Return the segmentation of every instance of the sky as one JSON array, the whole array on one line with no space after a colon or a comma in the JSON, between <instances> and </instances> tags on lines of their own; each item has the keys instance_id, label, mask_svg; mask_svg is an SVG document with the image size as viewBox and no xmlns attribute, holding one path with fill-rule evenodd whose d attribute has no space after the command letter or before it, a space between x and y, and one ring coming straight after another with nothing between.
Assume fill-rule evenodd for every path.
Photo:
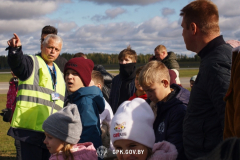
<instances>
[{"instance_id":1,"label":"sky","mask_svg":"<svg viewBox=\"0 0 240 160\"><path fill-rule=\"evenodd\" d=\"M41 30L44 26L49 25L55 26L58 30L58 34L63 40L63 45L61 53L73 53L81 52L86 53L100 52L104 53L117 54L129 45L139 54L153 54L154 48L160 44L166 45L168 51L172 51L178 54L184 54L191 56L196 54L187 50L183 41L181 23L182 19L179 15L182 8L193 0L43 0L39 1L33 0L0 0L0 55L8 55L5 49L7 46L7 41L13 37L13 33L17 34L21 39L24 54L34 54L40 51L40 42ZM217 6L219 10L220 19L219 23L221 32L225 40L240 40L240 11L239 0L212 0Z\"/></svg>"}]
</instances>

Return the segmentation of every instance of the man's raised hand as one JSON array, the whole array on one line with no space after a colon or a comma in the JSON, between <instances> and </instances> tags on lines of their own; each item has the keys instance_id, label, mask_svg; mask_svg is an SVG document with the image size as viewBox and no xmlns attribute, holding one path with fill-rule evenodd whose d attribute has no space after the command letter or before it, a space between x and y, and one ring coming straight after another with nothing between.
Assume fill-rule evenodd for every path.
<instances>
[{"instance_id":1,"label":"man's raised hand","mask_svg":"<svg viewBox=\"0 0 240 160\"><path fill-rule=\"evenodd\" d=\"M21 42L20 39L16 33L12 34L15 35L8 41L7 42L10 47L20 47L21 46Z\"/></svg>"}]
</instances>

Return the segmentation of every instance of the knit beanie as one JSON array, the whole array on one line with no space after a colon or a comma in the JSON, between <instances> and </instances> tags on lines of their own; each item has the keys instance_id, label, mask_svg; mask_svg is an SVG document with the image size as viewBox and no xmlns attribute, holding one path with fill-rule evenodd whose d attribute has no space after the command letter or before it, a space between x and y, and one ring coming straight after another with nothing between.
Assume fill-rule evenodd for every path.
<instances>
[{"instance_id":1,"label":"knit beanie","mask_svg":"<svg viewBox=\"0 0 240 160\"><path fill-rule=\"evenodd\" d=\"M111 123L110 134L111 140L113 144L117 140L131 140L139 143L146 146L147 147L152 148L154 144L155 140L154 129L153 131L154 114L151 108L145 100L141 98L136 98L131 101L126 101L121 104L118 109L113 118Z\"/></svg>"},{"instance_id":2,"label":"knit beanie","mask_svg":"<svg viewBox=\"0 0 240 160\"><path fill-rule=\"evenodd\" d=\"M65 65L64 70L64 76L66 72L69 69L71 69L77 72L79 75L85 87L89 86L89 84L91 80L91 76L94 65L93 61L89 59L86 59L82 57L75 57L77 58L73 58L68 61Z\"/></svg>"},{"instance_id":3,"label":"knit beanie","mask_svg":"<svg viewBox=\"0 0 240 160\"><path fill-rule=\"evenodd\" d=\"M65 142L72 144L77 144L80 139L80 136L82 132L82 125L78 109L76 105L74 104L70 104L57 112L49 116L44 122L42 126L43 130L54 137L59 139Z\"/></svg>"}]
</instances>

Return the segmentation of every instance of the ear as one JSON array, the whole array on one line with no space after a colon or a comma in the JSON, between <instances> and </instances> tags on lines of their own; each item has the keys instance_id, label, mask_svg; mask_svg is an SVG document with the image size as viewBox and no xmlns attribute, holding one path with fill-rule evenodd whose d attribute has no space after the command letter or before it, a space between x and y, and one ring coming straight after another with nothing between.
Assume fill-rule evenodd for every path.
<instances>
[{"instance_id":1,"label":"ear","mask_svg":"<svg viewBox=\"0 0 240 160\"><path fill-rule=\"evenodd\" d=\"M42 51L43 47L43 44L41 42L41 47L40 47Z\"/></svg>"},{"instance_id":2,"label":"ear","mask_svg":"<svg viewBox=\"0 0 240 160\"><path fill-rule=\"evenodd\" d=\"M164 79L162 81L164 87L167 88L168 88L170 84L168 80Z\"/></svg>"},{"instance_id":3,"label":"ear","mask_svg":"<svg viewBox=\"0 0 240 160\"><path fill-rule=\"evenodd\" d=\"M102 86L99 82L96 86L101 90L102 90Z\"/></svg>"},{"instance_id":4,"label":"ear","mask_svg":"<svg viewBox=\"0 0 240 160\"><path fill-rule=\"evenodd\" d=\"M192 31L192 35L195 35L197 31L197 27L196 23L192 22L190 25L190 30Z\"/></svg>"}]
</instances>

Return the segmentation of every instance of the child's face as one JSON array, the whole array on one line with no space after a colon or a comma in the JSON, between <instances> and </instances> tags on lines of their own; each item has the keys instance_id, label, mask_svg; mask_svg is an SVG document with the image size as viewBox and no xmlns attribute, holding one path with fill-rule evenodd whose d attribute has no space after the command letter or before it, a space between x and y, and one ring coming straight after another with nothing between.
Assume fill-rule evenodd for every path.
<instances>
[{"instance_id":1,"label":"child's face","mask_svg":"<svg viewBox=\"0 0 240 160\"><path fill-rule=\"evenodd\" d=\"M135 86L137 90L142 91L143 91L143 89L140 85L138 80L139 76L140 75L136 75L135 80Z\"/></svg>"},{"instance_id":2,"label":"child's face","mask_svg":"<svg viewBox=\"0 0 240 160\"><path fill-rule=\"evenodd\" d=\"M119 61L120 64L125 64L132 63L136 63L132 60L133 59L128 56L124 56L126 57L122 57Z\"/></svg>"},{"instance_id":3,"label":"child's face","mask_svg":"<svg viewBox=\"0 0 240 160\"><path fill-rule=\"evenodd\" d=\"M165 84L163 82L159 83L155 82L152 85L148 86L142 86L143 89L146 93L148 98L155 103L156 103L163 100L168 94L166 93L167 91L167 87L163 85ZM169 89L170 91L170 88Z\"/></svg>"},{"instance_id":4,"label":"child's face","mask_svg":"<svg viewBox=\"0 0 240 160\"><path fill-rule=\"evenodd\" d=\"M125 154L120 154L120 151L117 155L118 160L133 160L131 159L138 160L145 160L147 159L148 151L147 147L141 144L131 140L118 140L114 142L115 151L118 150L122 150L123 153L127 153ZM134 151L135 153L135 154L133 153Z\"/></svg>"},{"instance_id":5,"label":"child's face","mask_svg":"<svg viewBox=\"0 0 240 160\"><path fill-rule=\"evenodd\" d=\"M190 80L190 87L192 88L194 84L194 81L192 80Z\"/></svg>"},{"instance_id":6,"label":"child's face","mask_svg":"<svg viewBox=\"0 0 240 160\"><path fill-rule=\"evenodd\" d=\"M78 90L79 88L84 87L85 87L80 77L77 72L71 69L68 69L65 74L65 80L67 88L68 91L70 92L74 92Z\"/></svg>"},{"instance_id":7,"label":"child's face","mask_svg":"<svg viewBox=\"0 0 240 160\"><path fill-rule=\"evenodd\" d=\"M159 61L163 60L165 57L164 57L166 52L168 51L164 50L156 50L155 53L155 58Z\"/></svg>"},{"instance_id":8,"label":"child's face","mask_svg":"<svg viewBox=\"0 0 240 160\"><path fill-rule=\"evenodd\" d=\"M46 143L47 148L51 154L59 152L64 146L64 142L61 140L52 136L49 134L45 132L46 137L44 141L45 145Z\"/></svg>"}]
</instances>

